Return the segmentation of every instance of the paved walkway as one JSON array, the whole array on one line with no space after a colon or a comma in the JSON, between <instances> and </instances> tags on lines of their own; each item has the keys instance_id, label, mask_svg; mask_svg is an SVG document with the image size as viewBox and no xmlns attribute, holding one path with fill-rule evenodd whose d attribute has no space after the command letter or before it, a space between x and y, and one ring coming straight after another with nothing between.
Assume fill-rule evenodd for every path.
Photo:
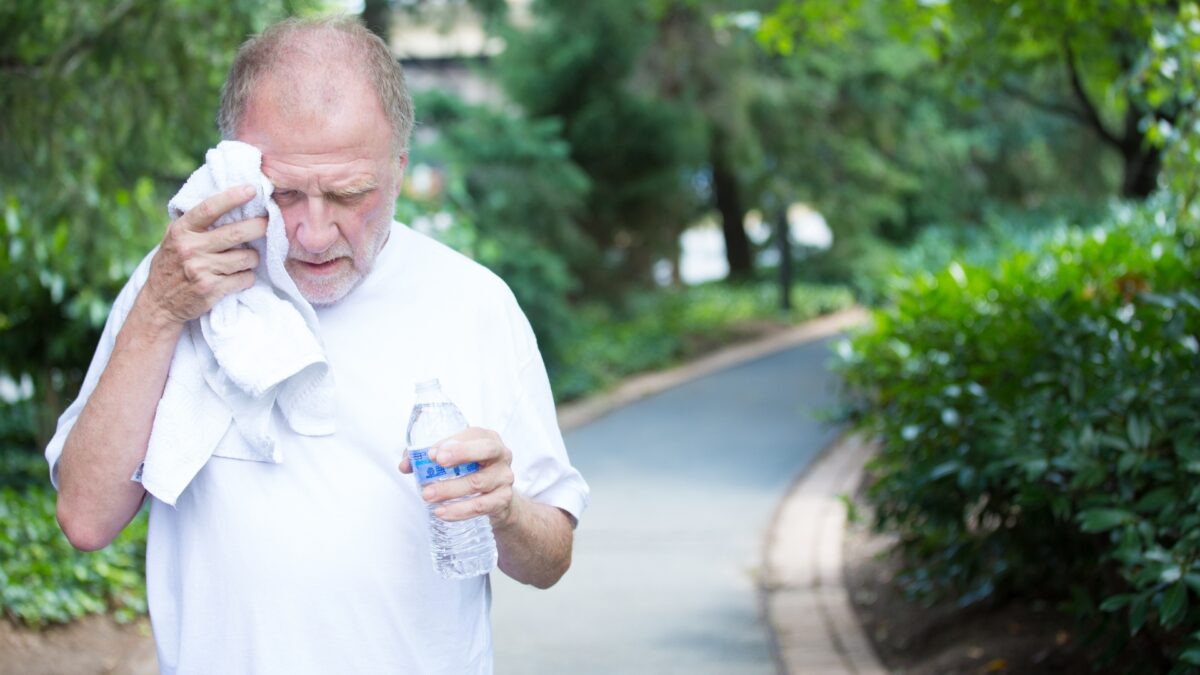
<instances>
[{"instance_id":1,"label":"paved walkway","mask_svg":"<svg viewBox=\"0 0 1200 675\"><path fill-rule=\"evenodd\" d=\"M791 607L779 593L791 588L791 568L773 564L764 568L766 541L774 553L791 531L780 530L796 487L795 478L837 438L837 432L819 420L819 413L834 402L834 378L828 373L829 339L863 317L855 311L826 318L758 344L719 354L680 370L632 381L605 401L561 411L573 460L593 486L593 502L577 533L575 563L567 577L549 592L522 587L498 574L493 577L496 672L500 675L553 673L604 674L772 675L791 665L788 655L802 651L809 660L791 673L867 673L868 669L833 668L843 662L837 644L854 642L850 636L798 644L783 619ZM810 546L840 561L840 540L790 542L808 556ZM806 475L811 476L841 452L833 452Z\"/></svg>"}]
</instances>

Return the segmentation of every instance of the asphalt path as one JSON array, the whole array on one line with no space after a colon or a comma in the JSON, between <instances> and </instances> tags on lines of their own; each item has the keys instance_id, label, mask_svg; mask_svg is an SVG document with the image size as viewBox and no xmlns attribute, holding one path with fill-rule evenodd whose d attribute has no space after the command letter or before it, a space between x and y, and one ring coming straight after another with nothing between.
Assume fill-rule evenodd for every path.
<instances>
[{"instance_id":1,"label":"asphalt path","mask_svg":"<svg viewBox=\"0 0 1200 675\"><path fill-rule=\"evenodd\" d=\"M497 675L773 674L777 671L769 631L761 615L758 580L766 533L775 509L798 474L837 434L822 418L835 397L834 378L828 373L829 339L816 341L709 375L632 404L567 434L566 442L573 461L591 485L591 504L577 531L572 570L548 592L521 586L501 574L493 574L493 621Z\"/></svg>"}]
</instances>

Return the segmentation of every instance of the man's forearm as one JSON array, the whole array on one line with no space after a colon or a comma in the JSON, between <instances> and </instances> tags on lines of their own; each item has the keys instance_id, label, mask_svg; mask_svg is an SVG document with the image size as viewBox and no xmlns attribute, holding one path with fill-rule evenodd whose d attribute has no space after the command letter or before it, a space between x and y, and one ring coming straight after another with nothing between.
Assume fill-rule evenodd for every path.
<instances>
[{"instance_id":1,"label":"man's forearm","mask_svg":"<svg viewBox=\"0 0 1200 675\"><path fill-rule=\"evenodd\" d=\"M573 536L573 524L570 516L558 508L532 501L521 496L515 496L507 523L493 523L497 544L500 569L515 580L544 589L553 585L564 575L571 563Z\"/></svg>"},{"instance_id":2,"label":"man's forearm","mask_svg":"<svg viewBox=\"0 0 1200 675\"><path fill-rule=\"evenodd\" d=\"M109 544L132 519L144 499L145 490L130 477L144 459L157 405L162 394L182 325L156 316L139 297L119 333L107 366L64 445L58 468L59 486L57 514L60 525L73 545L83 550L96 550Z\"/></svg>"}]
</instances>

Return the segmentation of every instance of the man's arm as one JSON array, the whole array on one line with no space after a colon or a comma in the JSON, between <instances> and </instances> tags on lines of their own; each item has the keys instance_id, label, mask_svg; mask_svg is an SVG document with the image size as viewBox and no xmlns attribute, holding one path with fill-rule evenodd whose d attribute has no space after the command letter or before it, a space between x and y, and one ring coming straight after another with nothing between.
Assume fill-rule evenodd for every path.
<instances>
[{"instance_id":1,"label":"man's arm","mask_svg":"<svg viewBox=\"0 0 1200 675\"><path fill-rule=\"evenodd\" d=\"M499 557L498 566L509 576L519 581L544 589L554 585L569 569L572 557L574 519L561 509L529 500L520 495L515 494L509 511L511 515L506 523L493 520L493 530L496 538Z\"/></svg>"},{"instance_id":2,"label":"man's arm","mask_svg":"<svg viewBox=\"0 0 1200 675\"><path fill-rule=\"evenodd\" d=\"M141 485L130 478L145 456L157 405L163 391L177 342L187 321L199 317L224 296L253 285L258 252L238 246L265 235L265 218L233 223L209 232L209 226L227 211L248 201L255 192L244 186L216 194L171 224L152 262L149 275L122 326L105 369L64 444L58 467L57 518L70 543L81 550L96 550L108 545L134 517L146 494Z\"/></svg>"},{"instance_id":3,"label":"man's arm","mask_svg":"<svg viewBox=\"0 0 1200 675\"><path fill-rule=\"evenodd\" d=\"M544 589L553 586L569 569L571 562L574 523L570 515L555 507L533 501L513 491L512 453L494 431L471 428L435 445L428 456L440 465L448 467L475 462L482 464L480 470L465 477L428 484L421 491L426 502L437 503L477 493L475 498L452 504L444 504L435 509L435 515L447 521L458 521L481 515L489 515L497 545L500 569L515 580ZM399 466L402 473L412 473L407 453Z\"/></svg>"}]
</instances>

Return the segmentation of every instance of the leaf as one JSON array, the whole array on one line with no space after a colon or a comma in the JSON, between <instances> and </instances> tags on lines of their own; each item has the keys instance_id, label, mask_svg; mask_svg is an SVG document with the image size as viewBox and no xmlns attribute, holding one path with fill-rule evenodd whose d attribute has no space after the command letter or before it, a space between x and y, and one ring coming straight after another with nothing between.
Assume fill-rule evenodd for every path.
<instances>
[{"instance_id":1,"label":"leaf","mask_svg":"<svg viewBox=\"0 0 1200 675\"><path fill-rule=\"evenodd\" d=\"M960 463L952 460L936 466L929 472L929 481L934 481L956 472L960 469Z\"/></svg>"},{"instance_id":2,"label":"leaf","mask_svg":"<svg viewBox=\"0 0 1200 675\"><path fill-rule=\"evenodd\" d=\"M1148 595L1142 594L1135 598L1131 603L1129 613L1129 621L1130 635L1136 635L1145 622L1148 602Z\"/></svg>"},{"instance_id":3,"label":"leaf","mask_svg":"<svg viewBox=\"0 0 1200 675\"><path fill-rule=\"evenodd\" d=\"M1177 305L1176 299L1172 297L1149 292L1145 292L1139 295L1140 299L1150 304L1156 305L1168 309L1174 309Z\"/></svg>"},{"instance_id":4,"label":"leaf","mask_svg":"<svg viewBox=\"0 0 1200 675\"><path fill-rule=\"evenodd\" d=\"M1049 469L1049 461L1044 458L1036 458L1030 460L1024 461L1021 465L1029 479L1036 479L1041 477Z\"/></svg>"},{"instance_id":5,"label":"leaf","mask_svg":"<svg viewBox=\"0 0 1200 675\"><path fill-rule=\"evenodd\" d=\"M1130 450L1130 445L1126 439L1108 434L1097 434L1097 439L1101 446L1109 447L1113 449L1125 451Z\"/></svg>"},{"instance_id":6,"label":"leaf","mask_svg":"<svg viewBox=\"0 0 1200 675\"><path fill-rule=\"evenodd\" d=\"M1149 423L1142 418L1136 415L1130 415L1127 419L1127 430L1130 443L1133 448L1138 449L1144 449L1148 447L1151 436L1151 429Z\"/></svg>"},{"instance_id":7,"label":"leaf","mask_svg":"<svg viewBox=\"0 0 1200 675\"><path fill-rule=\"evenodd\" d=\"M1133 521L1134 517L1133 513L1120 509L1095 508L1086 510L1078 514L1077 518L1084 532L1103 532Z\"/></svg>"},{"instance_id":8,"label":"leaf","mask_svg":"<svg viewBox=\"0 0 1200 675\"><path fill-rule=\"evenodd\" d=\"M1159 576L1160 582L1169 584L1177 581L1181 578L1182 574L1180 567L1177 565L1172 565L1163 569Z\"/></svg>"},{"instance_id":9,"label":"leaf","mask_svg":"<svg viewBox=\"0 0 1200 675\"><path fill-rule=\"evenodd\" d=\"M1187 586L1181 582L1172 585L1164 595L1160 611L1159 621L1164 628L1171 628L1178 624L1183 618L1187 608L1188 601Z\"/></svg>"},{"instance_id":10,"label":"leaf","mask_svg":"<svg viewBox=\"0 0 1200 675\"><path fill-rule=\"evenodd\" d=\"M1191 587L1197 594L1200 594L1200 573L1187 573L1183 578L1185 583Z\"/></svg>"},{"instance_id":11,"label":"leaf","mask_svg":"<svg viewBox=\"0 0 1200 675\"><path fill-rule=\"evenodd\" d=\"M1108 597L1101 603L1100 607L1101 611L1112 612L1121 609L1130 603L1134 596L1127 594Z\"/></svg>"},{"instance_id":12,"label":"leaf","mask_svg":"<svg viewBox=\"0 0 1200 675\"><path fill-rule=\"evenodd\" d=\"M1148 513L1158 511L1177 500L1174 488L1164 486L1153 490L1140 499L1134 507L1135 511L1142 513Z\"/></svg>"}]
</instances>

